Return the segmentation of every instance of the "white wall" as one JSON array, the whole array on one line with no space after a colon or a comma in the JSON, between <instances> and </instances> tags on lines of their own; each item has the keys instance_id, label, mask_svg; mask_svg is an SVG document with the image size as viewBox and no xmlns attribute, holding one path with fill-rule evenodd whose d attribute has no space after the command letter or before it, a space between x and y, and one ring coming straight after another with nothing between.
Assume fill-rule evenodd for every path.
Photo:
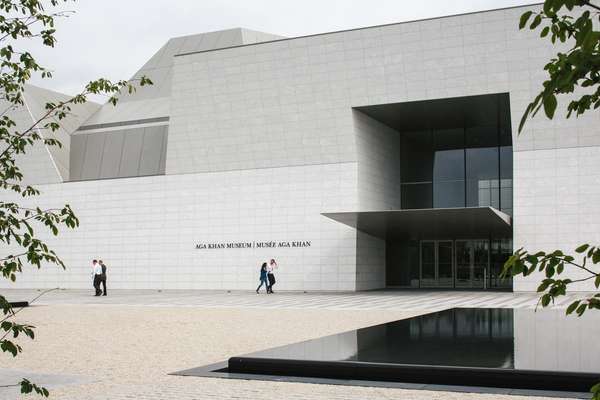
<instances>
[{"instance_id":1,"label":"white wall","mask_svg":"<svg viewBox=\"0 0 600 400\"><path fill-rule=\"evenodd\" d=\"M385 288L386 284L386 245L385 241L362 232L357 231L356 244L356 290L368 290Z\"/></svg>"},{"instance_id":2,"label":"white wall","mask_svg":"<svg viewBox=\"0 0 600 400\"><path fill-rule=\"evenodd\" d=\"M108 254L130 266L122 282L137 282L134 286L186 286L225 287L208 266L219 260L198 261L186 250L190 239L205 234L207 238L243 235L257 239L261 234L298 234L306 231L335 236L330 244L322 244L318 254L313 252L285 262L302 264L301 271L288 278L291 287L353 287L355 278L368 264L356 265L357 235L331 221L321 222L320 213L394 205L393 194L365 188L373 177L358 146L373 143L357 132L352 107L378 104L508 92L510 96L513 133L528 102L536 96L546 75L542 68L556 50L535 32L519 31L516 22L527 7L503 10L369 28L198 53L174 58L166 173L172 176L64 185L53 194L67 200L72 196L93 227L104 227L72 238L80 249L73 250L73 264L84 263L92 253ZM596 184L598 166L594 158L600 142L600 112L567 121L560 110L552 122L541 117L528 123L520 137L514 136L515 158L514 187L515 246L572 248L578 242L599 240ZM252 277L236 269L252 263L254 255L224 254L228 284L242 286ZM234 197L252 200L252 182L263 174L270 170L282 190L265 191L259 203L245 202L242 208ZM239 177L230 192L215 196L206 194L225 190L212 175L176 175L205 172L213 173L225 171ZM95 212L107 204L96 202L95 192L103 188L112 194L111 209L116 214L107 220L104 211ZM299 214L272 207L272 196L283 196ZM157 271L164 265L170 265L168 272L152 272L147 278L139 278L149 261ZM165 228L150 232L155 221L151 211L170 216L161 221ZM515 290L531 290L535 287L519 277L515 282ZM144 235L139 235L122 222L138 224ZM148 205L139 192L158 199ZM150 194L144 188L148 181L157 188ZM197 262L204 267L202 276L195 274ZM83 271L72 284L84 284ZM189 217L190 212L201 212L203 216ZM339 167L339 174L328 175ZM298 184L296 178L309 180Z\"/></svg>"},{"instance_id":3,"label":"white wall","mask_svg":"<svg viewBox=\"0 0 600 400\"><path fill-rule=\"evenodd\" d=\"M400 209L400 152L399 133L387 126L359 111L352 110L356 139L358 166L358 202L360 211ZM356 290L363 290L385 288L386 245L385 241L361 232L357 232L356 253Z\"/></svg>"},{"instance_id":4,"label":"white wall","mask_svg":"<svg viewBox=\"0 0 600 400\"><path fill-rule=\"evenodd\" d=\"M560 249L575 256L574 249L584 243L600 244L600 211L597 206L600 202L600 146L591 146L515 152L514 165L515 186L514 191L515 212L514 219L515 223L514 236L515 248L523 247L533 253L540 250L549 251ZM528 277L515 280L514 287L515 291L534 291L544 277L543 273L535 273ZM593 290L593 281L573 284L572 290ZM572 278L581 278L586 276L577 269L567 267L565 271Z\"/></svg>"},{"instance_id":5,"label":"white wall","mask_svg":"<svg viewBox=\"0 0 600 400\"><path fill-rule=\"evenodd\" d=\"M381 210L400 209L400 137L398 132L361 112L356 110L352 110L356 135L358 166L358 198L360 211Z\"/></svg>"},{"instance_id":6,"label":"white wall","mask_svg":"<svg viewBox=\"0 0 600 400\"><path fill-rule=\"evenodd\" d=\"M44 194L36 203L50 208L69 202L81 220L81 227L75 231L65 231L56 239L44 235L67 264L67 272L49 266L41 272L24 274L14 287L31 287L90 288L90 261L101 257L109 267L109 288L196 289L253 289L257 286L259 264L268 258L276 258L279 263L277 288L287 290L355 290L356 232L319 214L324 209L355 209L356 168L354 163L300 167L276 168L245 171L76 182L40 186ZM271 241L311 241L311 247L304 248L196 250L196 243L210 242Z\"/></svg>"}]
</instances>

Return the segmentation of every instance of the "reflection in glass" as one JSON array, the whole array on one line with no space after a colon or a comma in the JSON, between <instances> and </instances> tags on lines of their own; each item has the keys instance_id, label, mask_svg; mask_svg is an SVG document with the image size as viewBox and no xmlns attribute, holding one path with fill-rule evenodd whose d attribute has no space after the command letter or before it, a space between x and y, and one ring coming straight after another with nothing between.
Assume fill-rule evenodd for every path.
<instances>
[{"instance_id":1,"label":"reflection in glass","mask_svg":"<svg viewBox=\"0 0 600 400\"><path fill-rule=\"evenodd\" d=\"M512 243L512 239L493 239L491 242L490 259L489 288L510 288L512 284L512 277L507 277L501 278L500 276L505 262L512 254L513 245Z\"/></svg>"},{"instance_id":2,"label":"reflection in glass","mask_svg":"<svg viewBox=\"0 0 600 400\"><path fill-rule=\"evenodd\" d=\"M421 242L421 280L423 285L431 284L435 279L435 242L432 241L428 242Z\"/></svg>"},{"instance_id":3,"label":"reflection in glass","mask_svg":"<svg viewBox=\"0 0 600 400\"><path fill-rule=\"evenodd\" d=\"M489 259L489 244L488 240L457 240L455 243L456 259L456 287L483 288L487 268Z\"/></svg>"},{"instance_id":4,"label":"reflection in glass","mask_svg":"<svg viewBox=\"0 0 600 400\"><path fill-rule=\"evenodd\" d=\"M467 207L478 207L491 206L496 208L500 208L499 179L499 153L497 147L489 147L485 148L472 148L466 149L466 168L467 190Z\"/></svg>"},{"instance_id":5,"label":"reflection in glass","mask_svg":"<svg viewBox=\"0 0 600 400\"><path fill-rule=\"evenodd\" d=\"M464 180L464 149L458 149L454 150L446 150L436 151L434 157L433 179L434 183L438 181L453 180Z\"/></svg>"},{"instance_id":6,"label":"reflection in glass","mask_svg":"<svg viewBox=\"0 0 600 400\"><path fill-rule=\"evenodd\" d=\"M465 207L465 183L462 179L456 181L440 181L434 182L433 195L433 208L450 208Z\"/></svg>"},{"instance_id":7,"label":"reflection in glass","mask_svg":"<svg viewBox=\"0 0 600 400\"><path fill-rule=\"evenodd\" d=\"M453 287L454 284L453 279L453 241L437 241L438 251L438 260L437 264L438 274L438 286L443 287Z\"/></svg>"},{"instance_id":8,"label":"reflection in glass","mask_svg":"<svg viewBox=\"0 0 600 400\"><path fill-rule=\"evenodd\" d=\"M498 137L490 127L477 127L464 130L456 129L402 133L401 172L402 181L401 190L401 205L403 209L443 208L462 207L481 207L490 206L512 214L512 146L488 146L498 143ZM463 142L466 131L467 146L478 146L465 148ZM494 136L487 139L486 135Z\"/></svg>"},{"instance_id":9,"label":"reflection in glass","mask_svg":"<svg viewBox=\"0 0 600 400\"><path fill-rule=\"evenodd\" d=\"M512 182L513 178L513 151L512 146L503 146L499 148L500 160L500 210L512 216L513 210L513 186Z\"/></svg>"}]
</instances>

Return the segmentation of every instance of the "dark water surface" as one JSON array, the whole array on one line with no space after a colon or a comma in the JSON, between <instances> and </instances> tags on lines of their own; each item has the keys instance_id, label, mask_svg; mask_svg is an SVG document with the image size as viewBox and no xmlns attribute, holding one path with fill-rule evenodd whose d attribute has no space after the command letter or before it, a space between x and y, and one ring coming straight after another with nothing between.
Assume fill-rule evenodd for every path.
<instances>
[{"instance_id":1,"label":"dark water surface","mask_svg":"<svg viewBox=\"0 0 600 400\"><path fill-rule=\"evenodd\" d=\"M457 308L373 326L249 354L241 357L261 359L401 364L477 368L599 373L600 367L600 312L591 311L582 317L565 316L564 310L541 310L497 308Z\"/></svg>"}]
</instances>

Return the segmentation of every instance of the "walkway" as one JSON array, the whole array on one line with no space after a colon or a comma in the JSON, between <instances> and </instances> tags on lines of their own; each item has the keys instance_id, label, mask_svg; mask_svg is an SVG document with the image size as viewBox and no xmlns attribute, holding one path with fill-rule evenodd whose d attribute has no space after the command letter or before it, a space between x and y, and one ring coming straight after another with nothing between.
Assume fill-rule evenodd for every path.
<instances>
[{"instance_id":1,"label":"walkway","mask_svg":"<svg viewBox=\"0 0 600 400\"><path fill-rule=\"evenodd\" d=\"M211 308L294 309L341 310L397 310L401 311L426 310L431 311L457 307L495 307L518 308L535 308L540 295L533 293L450 291L381 291L334 293L330 292L313 293L291 292L278 292L273 295L257 294L250 292L200 291L113 290L106 297L94 297L91 290L57 290L44 294L34 303L41 305L110 305L171 307L175 306ZM32 300L42 292L33 290L2 289L1 293L14 301ZM579 295L571 294L558 300L555 306L566 307Z\"/></svg>"}]
</instances>

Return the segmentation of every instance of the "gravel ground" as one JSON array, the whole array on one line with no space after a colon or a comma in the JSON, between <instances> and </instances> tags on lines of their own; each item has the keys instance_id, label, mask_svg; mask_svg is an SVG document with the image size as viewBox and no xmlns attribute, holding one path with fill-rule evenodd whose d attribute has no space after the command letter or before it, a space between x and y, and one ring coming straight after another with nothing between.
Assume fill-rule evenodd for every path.
<instances>
[{"instance_id":1,"label":"gravel ground","mask_svg":"<svg viewBox=\"0 0 600 400\"><path fill-rule=\"evenodd\" d=\"M51 398L60 399L225 399L233 398L352 399L378 398L387 399L497 399L518 397L483 394L340 386L168 376L167 373L222 361L232 356L415 315L418 312L386 311L277 310L214 308L89 305L48 305L26 308L18 317L37 326L35 342L23 342L25 352L16 359L0 354L0 367L45 374L75 375L90 383L64 385L52 389Z\"/></svg>"}]
</instances>

